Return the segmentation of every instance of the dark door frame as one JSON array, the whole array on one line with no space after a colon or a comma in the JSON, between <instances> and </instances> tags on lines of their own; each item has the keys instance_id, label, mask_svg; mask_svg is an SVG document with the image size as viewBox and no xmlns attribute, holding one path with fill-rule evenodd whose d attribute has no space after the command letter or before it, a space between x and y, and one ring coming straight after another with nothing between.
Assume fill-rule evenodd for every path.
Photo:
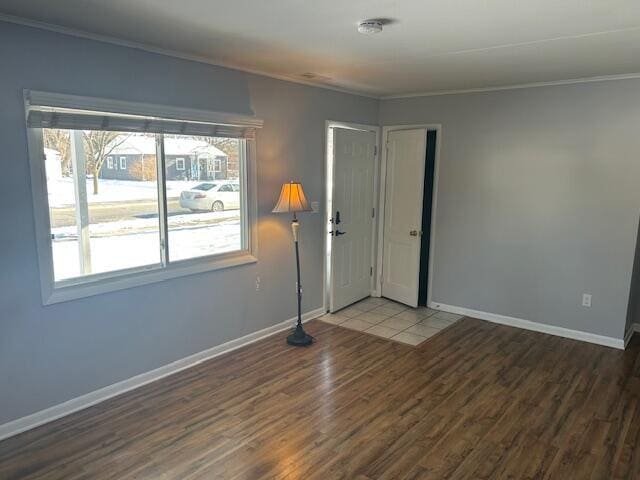
<instances>
[{"instance_id":1,"label":"dark door frame","mask_svg":"<svg viewBox=\"0 0 640 480\"><path fill-rule=\"evenodd\" d=\"M434 197L436 151L438 133L437 130L427 130L426 150L423 203L422 214L422 229L420 257L418 303L419 306L427 306L428 301L429 283L429 276L431 245L431 236L425 233L431 231Z\"/></svg>"}]
</instances>

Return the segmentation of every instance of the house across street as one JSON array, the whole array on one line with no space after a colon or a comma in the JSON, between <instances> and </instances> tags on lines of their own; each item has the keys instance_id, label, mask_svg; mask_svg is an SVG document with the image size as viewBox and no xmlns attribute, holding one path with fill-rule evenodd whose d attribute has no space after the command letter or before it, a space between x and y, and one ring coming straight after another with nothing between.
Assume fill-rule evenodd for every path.
<instances>
[{"instance_id":1,"label":"house across street","mask_svg":"<svg viewBox=\"0 0 640 480\"><path fill-rule=\"evenodd\" d=\"M166 137L164 141L166 180L209 180L226 179L228 175L228 155L216 147L199 138L181 136L176 138ZM113 142L118 145L110 151L100 173L100 179L139 180L143 181L154 179L156 175L156 141L154 136L134 134L123 134Z\"/></svg>"}]
</instances>

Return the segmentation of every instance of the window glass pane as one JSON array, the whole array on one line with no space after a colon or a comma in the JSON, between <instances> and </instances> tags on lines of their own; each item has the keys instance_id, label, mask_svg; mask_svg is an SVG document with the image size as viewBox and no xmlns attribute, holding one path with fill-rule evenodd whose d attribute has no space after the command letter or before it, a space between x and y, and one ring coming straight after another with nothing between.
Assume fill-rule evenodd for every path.
<instances>
[{"instance_id":1,"label":"window glass pane","mask_svg":"<svg viewBox=\"0 0 640 480\"><path fill-rule=\"evenodd\" d=\"M241 229L240 161L240 142L245 141L238 139L176 135L164 135L167 199L169 259L173 261L242 250ZM184 171L175 167L177 157L184 159ZM239 186L234 192L232 185Z\"/></svg>"},{"instance_id":2,"label":"window glass pane","mask_svg":"<svg viewBox=\"0 0 640 480\"><path fill-rule=\"evenodd\" d=\"M160 253L155 136L120 132L43 129L54 273L56 281L85 275L109 272L160 263ZM113 162L106 162L110 156Z\"/></svg>"}]
</instances>

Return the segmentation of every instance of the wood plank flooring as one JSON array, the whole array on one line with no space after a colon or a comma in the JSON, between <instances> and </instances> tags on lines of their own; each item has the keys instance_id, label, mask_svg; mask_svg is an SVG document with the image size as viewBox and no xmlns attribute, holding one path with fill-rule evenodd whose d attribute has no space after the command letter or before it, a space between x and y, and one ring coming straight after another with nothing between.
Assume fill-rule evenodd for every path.
<instances>
[{"instance_id":1,"label":"wood plank flooring","mask_svg":"<svg viewBox=\"0 0 640 480\"><path fill-rule=\"evenodd\" d=\"M286 346L280 334L0 443L0 479L181 479L352 479L640 479L640 336L635 336L626 352L464 318L416 348L316 321L307 324L317 341L311 348L297 349Z\"/></svg>"}]
</instances>

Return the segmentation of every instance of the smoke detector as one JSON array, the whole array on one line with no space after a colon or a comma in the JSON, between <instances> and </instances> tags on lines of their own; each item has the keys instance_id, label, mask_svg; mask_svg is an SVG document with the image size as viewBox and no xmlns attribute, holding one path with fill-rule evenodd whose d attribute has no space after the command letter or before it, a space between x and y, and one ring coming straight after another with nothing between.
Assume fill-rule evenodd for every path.
<instances>
[{"instance_id":1,"label":"smoke detector","mask_svg":"<svg viewBox=\"0 0 640 480\"><path fill-rule=\"evenodd\" d=\"M383 30L383 23L378 20L366 20L359 23L358 28L358 32L362 34L369 35L378 33Z\"/></svg>"}]
</instances>

